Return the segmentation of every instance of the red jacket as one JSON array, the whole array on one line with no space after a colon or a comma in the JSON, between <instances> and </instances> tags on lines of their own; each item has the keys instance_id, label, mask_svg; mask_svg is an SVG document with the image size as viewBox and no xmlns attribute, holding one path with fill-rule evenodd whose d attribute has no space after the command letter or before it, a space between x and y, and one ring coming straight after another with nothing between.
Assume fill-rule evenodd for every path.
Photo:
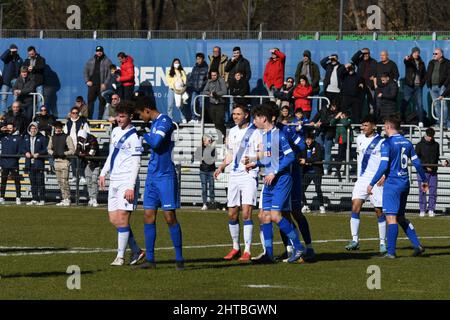
<instances>
[{"instance_id":1,"label":"red jacket","mask_svg":"<svg viewBox=\"0 0 450 320\"><path fill-rule=\"evenodd\" d=\"M297 108L302 108L303 111L311 111L311 100L310 100L306 98L312 94L312 86L303 86L297 85L293 92L293 97L295 100L295 110L299 109Z\"/></svg>"},{"instance_id":2,"label":"red jacket","mask_svg":"<svg viewBox=\"0 0 450 320\"><path fill-rule=\"evenodd\" d=\"M121 69L120 81L122 85L126 87L135 85L135 81L134 64L133 59L130 55L122 62L121 66L120 71Z\"/></svg>"},{"instance_id":3,"label":"red jacket","mask_svg":"<svg viewBox=\"0 0 450 320\"><path fill-rule=\"evenodd\" d=\"M273 85L278 89L282 87L284 83L285 63L286 58L285 54L277 50L273 53L278 57L275 59L270 58L266 65L263 78L264 83L270 88Z\"/></svg>"}]
</instances>

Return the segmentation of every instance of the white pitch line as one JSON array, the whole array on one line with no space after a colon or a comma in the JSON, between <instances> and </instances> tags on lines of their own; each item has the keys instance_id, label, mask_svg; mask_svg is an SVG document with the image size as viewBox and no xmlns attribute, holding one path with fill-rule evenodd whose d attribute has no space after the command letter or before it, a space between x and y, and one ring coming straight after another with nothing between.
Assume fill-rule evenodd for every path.
<instances>
[{"instance_id":1,"label":"white pitch line","mask_svg":"<svg viewBox=\"0 0 450 320\"><path fill-rule=\"evenodd\" d=\"M50 250L53 249L57 249L58 248L46 247L12 247L0 246L0 252L2 249L17 250L37 250L34 252L24 252L4 253L0 253L0 257L11 256L43 255L60 254L72 254L95 253L106 253L117 252L117 249L95 248L90 248L78 247L70 248L66 250ZM214 248L227 247L231 244L216 244L214 245L198 245L184 246L183 249L197 249ZM313 244L320 243L345 242L350 241L347 239L331 239L327 240L317 240L313 241ZM450 236L423 236L418 239L450 239ZM361 238L360 241L378 241L380 238ZM167 250L173 250L173 247L160 247L154 249L158 251ZM407 237L399 237L398 240L407 240ZM273 242L274 245L282 244L282 242ZM253 245L259 245L262 243L253 243ZM46 251L37 251L39 250L48 250Z\"/></svg>"}]
</instances>

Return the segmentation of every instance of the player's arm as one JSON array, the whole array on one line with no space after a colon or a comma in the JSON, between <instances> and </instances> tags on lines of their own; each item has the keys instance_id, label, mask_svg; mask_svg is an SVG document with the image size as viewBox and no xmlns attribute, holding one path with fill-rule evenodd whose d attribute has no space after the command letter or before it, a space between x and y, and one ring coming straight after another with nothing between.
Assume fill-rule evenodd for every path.
<instances>
[{"instance_id":1,"label":"player's arm","mask_svg":"<svg viewBox=\"0 0 450 320\"><path fill-rule=\"evenodd\" d=\"M381 146L381 160L380 165L368 188L369 193L371 193L371 191L374 185L380 180L387 170L388 169L389 161L389 156L390 148L388 143L384 142Z\"/></svg>"},{"instance_id":2,"label":"player's arm","mask_svg":"<svg viewBox=\"0 0 450 320\"><path fill-rule=\"evenodd\" d=\"M171 121L167 120L156 127L156 132L154 133L151 132L144 135L144 140L149 144L152 149L156 149L160 147L165 137L171 132L173 124Z\"/></svg>"},{"instance_id":3,"label":"player's arm","mask_svg":"<svg viewBox=\"0 0 450 320\"><path fill-rule=\"evenodd\" d=\"M108 158L107 156L107 158L99 176L99 186L101 190L104 190L106 186L106 175L109 173L110 169L110 164L112 155L114 148L110 143Z\"/></svg>"},{"instance_id":4,"label":"player's arm","mask_svg":"<svg viewBox=\"0 0 450 320\"><path fill-rule=\"evenodd\" d=\"M134 201L135 192L134 190L136 186L136 180L138 176L140 167L141 159L142 146L138 137L136 135L136 141L137 139L139 143L135 144L133 148L134 148L133 154L131 158L130 171L130 176L128 181L126 185L126 189L127 188L125 192L124 197L130 203Z\"/></svg>"},{"instance_id":5,"label":"player's arm","mask_svg":"<svg viewBox=\"0 0 450 320\"><path fill-rule=\"evenodd\" d=\"M270 173L264 177L264 180L265 184L270 185L275 178L278 173L281 172L290 166L295 160L295 155L289 144L287 140L284 136L280 136L279 142L280 144L280 148L282 149L283 155L279 163L278 168L274 168L274 170Z\"/></svg>"}]
</instances>

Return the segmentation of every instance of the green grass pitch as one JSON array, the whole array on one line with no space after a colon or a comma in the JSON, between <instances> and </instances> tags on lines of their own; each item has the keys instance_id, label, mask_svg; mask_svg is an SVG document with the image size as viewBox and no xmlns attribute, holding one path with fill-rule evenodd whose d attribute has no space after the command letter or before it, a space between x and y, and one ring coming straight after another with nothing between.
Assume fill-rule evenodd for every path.
<instances>
[{"instance_id":1,"label":"green grass pitch","mask_svg":"<svg viewBox=\"0 0 450 320\"><path fill-rule=\"evenodd\" d=\"M384 260L377 257L378 241L368 239L378 237L377 221L372 214L363 215L361 219L361 238L370 240L361 241L361 250L347 253L344 248L349 236L349 219L348 214L308 215L317 256L317 262L291 265L280 263L273 265L254 265L223 261L222 257L230 250L230 240L225 212L219 211L202 212L195 210L178 210L177 215L182 227L186 270L175 271L174 256L168 231L160 212L157 223L156 259L158 264L156 270L133 270L130 266L112 267L108 265L115 258L116 231L109 223L105 209L38 207L0 207L0 299L223 299L446 299L450 299L450 217L422 218L410 217L426 249L424 257L411 257L412 250L402 231L398 235L398 260ZM81 270L81 290L69 290L66 285L69 275L65 272L70 265L78 265ZM368 290L366 281L371 275L366 270L371 265L379 266L381 273L381 290ZM133 213L132 226L139 244L143 246L142 210ZM255 224L253 241L259 243L257 215L255 210L253 217ZM260 254L260 245L253 245L252 250L253 255ZM280 244L275 244L275 254L279 254L284 250ZM278 230L275 226L275 241L280 242Z\"/></svg>"}]
</instances>

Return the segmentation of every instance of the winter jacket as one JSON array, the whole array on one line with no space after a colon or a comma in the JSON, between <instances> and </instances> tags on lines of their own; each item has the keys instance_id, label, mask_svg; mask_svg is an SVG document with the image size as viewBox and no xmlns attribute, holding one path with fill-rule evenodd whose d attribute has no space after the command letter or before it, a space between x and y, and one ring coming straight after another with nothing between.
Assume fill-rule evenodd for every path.
<instances>
[{"instance_id":1,"label":"winter jacket","mask_svg":"<svg viewBox=\"0 0 450 320\"><path fill-rule=\"evenodd\" d=\"M321 122L321 126L318 129L320 133L324 134L327 139L331 139L335 137L336 131L336 127L332 125L331 124L332 119L334 119L337 114L337 110L333 111L330 109L326 107L322 107L322 108L311 120L311 122L317 123L319 121Z\"/></svg>"},{"instance_id":2,"label":"winter jacket","mask_svg":"<svg viewBox=\"0 0 450 320\"><path fill-rule=\"evenodd\" d=\"M323 164L318 162L322 162L324 159L324 151L322 145L314 141L310 146L306 145L305 149L301 150L298 155L296 159L305 159L306 164L301 166L304 172L309 172L311 168L313 172L318 175L323 175Z\"/></svg>"},{"instance_id":3,"label":"winter jacket","mask_svg":"<svg viewBox=\"0 0 450 320\"><path fill-rule=\"evenodd\" d=\"M209 102L210 100L210 104L218 104L226 102L222 99L224 98L220 97L227 94L227 86L224 79L218 76L217 80L208 80L208 81L202 93L204 95L210 95L210 93L213 93L213 97L210 97Z\"/></svg>"},{"instance_id":4,"label":"winter jacket","mask_svg":"<svg viewBox=\"0 0 450 320\"><path fill-rule=\"evenodd\" d=\"M100 83L105 85L109 82L112 75L111 76L110 66L112 63L110 59L105 55L103 55L101 59L100 66ZM95 55L87 61L84 67L84 71L83 73L85 82L92 81L92 79L95 67L95 61L96 57Z\"/></svg>"},{"instance_id":5,"label":"winter jacket","mask_svg":"<svg viewBox=\"0 0 450 320\"><path fill-rule=\"evenodd\" d=\"M90 132L89 123L87 119L83 117L79 116L77 120L73 121L70 117L63 128L63 132L71 136L73 143L74 144L76 149L77 138L78 132L82 129L89 133ZM76 128L74 134L72 131L72 127L75 122L75 124Z\"/></svg>"},{"instance_id":6,"label":"winter jacket","mask_svg":"<svg viewBox=\"0 0 450 320\"><path fill-rule=\"evenodd\" d=\"M350 74L346 68L339 69L338 76L341 81L341 94L344 96L348 96L360 98L363 95L365 82L363 78L357 73ZM362 85L362 87L359 86Z\"/></svg>"},{"instance_id":7,"label":"winter jacket","mask_svg":"<svg viewBox=\"0 0 450 320\"><path fill-rule=\"evenodd\" d=\"M440 150L439 143L433 139L429 142L423 137L420 142L416 145L415 150L417 155L423 164L438 164L439 162ZM423 169L427 172L431 172L436 173L438 169L438 166L429 167L423 166Z\"/></svg>"},{"instance_id":8,"label":"winter jacket","mask_svg":"<svg viewBox=\"0 0 450 320\"><path fill-rule=\"evenodd\" d=\"M283 86L284 82L285 65L286 55L278 50L274 50L274 54L278 57L275 59L270 58L266 65L264 73L263 80L267 87L270 88L273 86L278 89L279 89Z\"/></svg>"},{"instance_id":9,"label":"winter jacket","mask_svg":"<svg viewBox=\"0 0 450 320\"><path fill-rule=\"evenodd\" d=\"M284 84L281 89L275 91L274 93L274 97L281 100L282 102L286 101L289 102L289 105L292 105L294 102L292 97L295 86L290 86L292 87L288 88Z\"/></svg>"},{"instance_id":10,"label":"winter jacket","mask_svg":"<svg viewBox=\"0 0 450 320\"><path fill-rule=\"evenodd\" d=\"M183 94L186 90L187 86L187 79L186 74L184 70L175 70L175 74L174 76L170 76L170 69L168 69L166 73L166 80L169 88L173 91L178 94Z\"/></svg>"},{"instance_id":11,"label":"winter jacket","mask_svg":"<svg viewBox=\"0 0 450 320\"><path fill-rule=\"evenodd\" d=\"M319 68L317 64L311 61L310 60L309 66L310 64L310 70L311 80L310 82L313 89L312 94L313 95L318 95L320 91L320 83L319 85L320 79L320 72ZM295 82L297 85L300 81L301 71L303 67L304 62L302 60L297 66L297 68L295 74Z\"/></svg>"},{"instance_id":12,"label":"winter jacket","mask_svg":"<svg viewBox=\"0 0 450 320\"><path fill-rule=\"evenodd\" d=\"M91 134L87 134L87 138L84 142L78 141L77 143L76 150L75 154L79 157L84 165L83 167L88 166L92 170L100 166L100 160L89 159L89 157L95 157L99 156L99 146L97 138Z\"/></svg>"},{"instance_id":13,"label":"winter jacket","mask_svg":"<svg viewBox=\"0 0 450 320\"><path fill-rule=\"evenodd\" d=\"M19 156L21 152L22 140L21 136L16 133L12 134L5 134L1 137L0 141L1 147L2 145L1 152L0 163L0 167L4 169L19 169L19 157L12 157L14 155ZM4 155L11 156L10 158Z\"/></svg>"},{"instance_id":14,"label":"winter jacket","mask_svg":"<svg viewBox=\"0 0 450 320\"><path fill-rule=\"evenodd\" d=\"M444 86L448 88L450 85L450 60L446 59L444 56L439 69L439 87ZM433 59L429 63L427 69L426 78L426 82L428 87L431 88L432 84L432 76L435 64L439 63Z\"/></svg>"},{"instance_id":15,"label":"winter jacket","mask_svg":"<svg viewBox=\"0 0 450 320\"><path fill-rule=\"evenodd\" d=\"M241 55L238 59L234 60L228 60L228 61L225 67L225 72L228 72L228 82L230 82L230 80L235 78L235 75L237 71L241 72L243 76L242 78L247 81L250 81L251 77L251 69L249 61Z\"/></svg>"},{"instance_id":16,"label":"winter jacket","mask_svg":"<svg viewBox=\"0 0 450 320\"><path fill-rule=\"evenodd\" d=\"M56 159L64 159L68 156L74 155L76 149L71 137L64 133L59 134L55 134L50 138L48 146L48 154L53 156Z\"/></svg>"},{"instance_id":17,"label":"winter jacket","mask_svg":"<svg viewBox=\"0 0 450 320\"><path fill-rule=\"evenodd\" d=\"M305 111L310 112L311 110L311 100L306 97L310 96L312 93L312 86L305 86L297 85L293 91L293 95L292 96L295 100L295 106L294 110L296 110L300 108L305 112Z\"/></svg>"},{"instance_id":18,"label":"winter jacket","mask_svg":"<svg viewBox=\"0 0 450 320\"><path fill-rule=\"evenodd\" d=\"M51 134L53 125L56 120L54 116L49 114L45 115L38 114L34 117L33 122L36 122L38 126L38 130L42 133L43 132L45 132L45 136L49 137Z\"/></svg>"},{"instance_id":19,"label":"winter jacket","mask_svg":"<svg viewBox=\"0 0 450 320\"><path fill-rule=\"evenodd\" d=\"M345 68L344 65L340 64L338 61L336 65L335 65L331 64L329 57L324 57L320 62L321 66L326 70L325 77L323 81L323 89L325 93L327 90L328 85L330 84L332 73L335 67L337 64L337 74L338 72L338 75L342 68ZM337 76L338 82L338 88L341 89L341 79Z\"/></svg>"},{"instance_id":20,"label":"winter jacket","mask_svg":"<svg viewBox=\"0 0 450 320\"><path fill-rule=\"evenodd\" d=\"M353 64L357 66L357 70L356 70L359 76L363 78L365 82L365 85L373 89L374 88L373 81L370 80L370 77L376 77L377 73L377 61L372 58L367 59L369 60L364 60L363 58L363 54L361 50L358 50L352 57L351 59L353 63Z\"/></svg>"},{"instance_id":21,"label":"winter jacket","mask_svg":"<svg viewBox=\"0 0 450 320\"><path fill-rule=\"evenodd\" d=\"M377 81L377 86L381 86L381 77L384 73L388 73L391 80L397 82L399 78L399 73L398 68L395 62L388 60L387 63L379 62L377 64L377 77L376 75Z\"/></svg>"},{"instance_id":22,"label":"winter jacket","mask_svg":"<svg viewBox=\"0 0 450 320\"><path fill-rule=\"evenodd\" d=\"M19 96L17 96L17 100L21 102L23 106L24 105L32 105L33 101L33 95L29 95L31 94L29 93L36 92L36 83L33 78L33 77L28 76L25 78L21 77L18 77L13 87L13 91L16 90L21 90L21 92Z\"/></svg>"},{"instance_id":23,"label":"winter jacket","mask_svg":"<svg viewBox=\"0 0 450 320\"><path fill-rule=\"evenodd\" d=\"M193 68L191 72L188 76L187 82L188 84L188 88L195 92L201 92L204 88L207 82L208 78L208 66L207 64L204 60L200 65L196 64Z\"/></svg>"},{"instance_id":24,"label":"winter jacket","mask_svg":"<svg viewBox=\"0 0 450 320\"><path fill-rule=\"evenodd\" d=\"M18 53L13 55L10 50L11 49L8 49L1 55L0 59L3 61L4 65L2 75L4 84L11 86L11 81L18 78L20 74L20 68L23 64L23 60Z\"/></svg>"},{"instance_id":25,"label":"winter jacket","mask_svg":"<svg viewBox=\"0 0 450 320\"><path fill-rule=\"evenodd\" d=\"M377 88L375 95L377 98L377 108L381 116L386 116L397 112L397 101L398 87L396 82L391 79L386 85L382 85ZM382 93L382 97L378 98L378 93Z\"/></svg>"},{"instance_id":26,"label":"winter jacket","mask_svg":"<svg viewBox=\"0 0 450 320\"><path fill-rule=\"evenodd\" d=\"M45 58L41 57L38 53L35 58L36 60L35 64L31 72L31 77L34 81L35 85L38 86L43 85L45 80L44 77L44 71L46 63ZM29 58L24 61L23 66L29 67L31 63L31 59Z\"/></svg>"},{"instance_id":27,"label":"winter jacket","mask_svg":"<svg viewBox=\"0 0 450 320\"><path fill-rule=\"evenodd\" d=\"M44 170L45 166L45 157L48 153L47 147L48 143L47 138L38 132L35 137L34 146L34 154L39 154L38 158L29 158L25 157L25 168L29 170ZM25 155L27 152L31 152L31 134L29 129L32 124L37 125L37 123L31 123L28 127L28 133L23 138L22 145L22 149L21 153Z\"/></svg>"},{"instance_id":28,"label":"winter jacket","mask_svg":"<svg viewBox=\"0 0 450 320\"><path fill-rule=\"evenodd\" d=\"M419 57L419 62L417 67L415 60L410 55L409 59L404 59L405 69L405 84L411 87L415 87L415 79L416 75L418 75L420 80L420 86L423 87L425 83L426 79L426 70L425 65L422 59L420 58Z\"/></svg>"},{"instance_id":29,"label":"winter jacket","mask_svg":"<svg viewBox=\"0 0 450 320\"><path fill-rule=\"evenodd\" d=\"M228 90L229 88L229 91L230 95L237 96L242 96L249 95L250 90L248 82L243 79L242 79L238 81L235 79L230 79ZM249 103L249 99L243 98L233 98L234 103L237 104L242 104L245 106Z\"/></svg>"},{"instance_id":30,"label":"winter jacket","mask_svg":"<svg viewBox=\"0 0 450 320\"><path fill-rule=\"evenodd\" d=\"M120 78L120 82L124 87L128 87L133 86L134 88L135 82L134 61L132 57L131 56L127 56L122 63L120 68L121 72Z\"/></svg>"},{"instance_id":31,"label":"winter jacket","mask_svg":"<svg viewBox=\"0 0 450 320\"><path fill-rule=\"evenodd\" d=\"M25 134L29 123L29 120L24 116L22 109L21 111L20 109L18 113L14 113L11 108L5 115L4 124L5 125L8 123L14 123L17 132L21 135Z\"/></svg>"},{"instance_id":32,"label":"winter jacket","mask_svg":"<svg viewBox=\"0 0 450 320\"><path fill-rule=\"evenodd\" d=\"M225 67L228 61L228 57L224 54L222 54L220 58L220 61L218 69L219 74L226 82L228 78L228 74L225 70ZM213 62L212 64L214 57L211 55L208 56L210 63L208 69L208 73L210 76L211 68L213 66Z\"/></svg>"},{"instance_id":33,"label":"winter jacket","mask_svg":"<svg viewBox=\"0 0 450 320\"><path fill-rule=\"evenodd\" d=\"M346 144L347 142L347 128L349 128L351 124L351 119L349 118L341 119L340 117L339 119L333 118L330 123L332 126L336 126L336 130L335 141L339 144ZM353 141L353 130L350 129L350 145Z\"/></svg>"}]
</instances>

